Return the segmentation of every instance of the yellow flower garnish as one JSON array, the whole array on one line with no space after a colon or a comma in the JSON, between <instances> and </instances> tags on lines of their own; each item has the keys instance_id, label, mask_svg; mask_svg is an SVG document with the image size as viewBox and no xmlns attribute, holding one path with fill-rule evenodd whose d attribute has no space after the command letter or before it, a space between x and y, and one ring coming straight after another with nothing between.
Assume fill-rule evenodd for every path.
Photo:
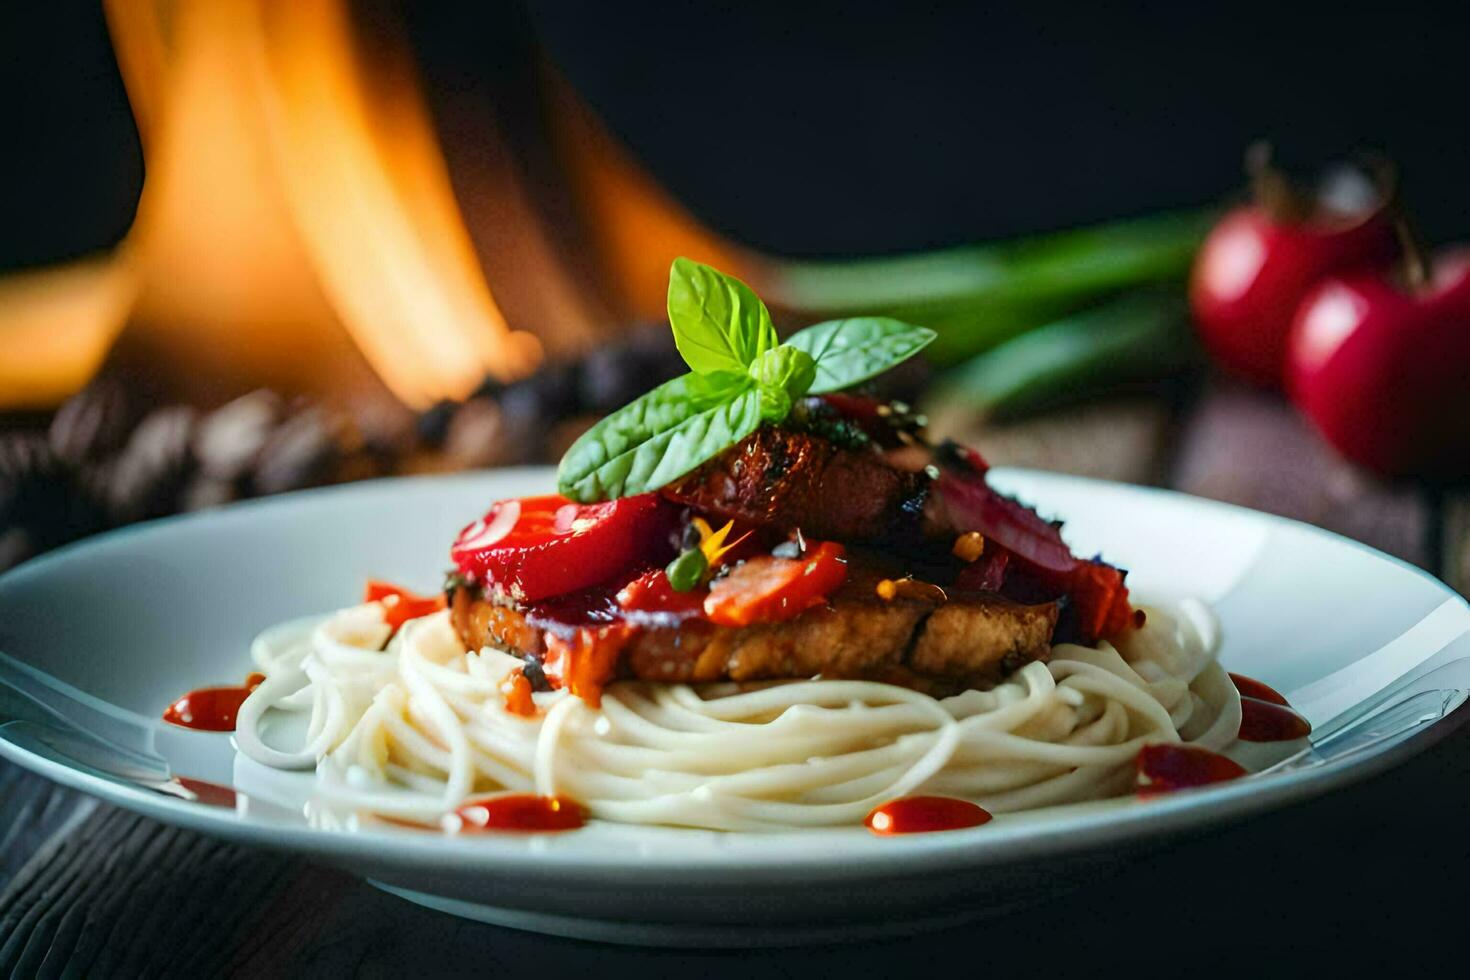
<instances>
[{"instance_id":1,"label":"yellow flower garnish","mask_svg":"<svg viewBox=\"0 0 1470 980\"><path fill-rule=\"evenodd\" d=\"M691 522L700 534L700 549L705 555L708 567L712 569L716 568L719 560L722 556L740 544L749 536L749 532L727 545L724 542L733 529L734 521L730 520L717 531L712 529L708 522L699 517L692 517Z\"/></svg>"}]
</instances>

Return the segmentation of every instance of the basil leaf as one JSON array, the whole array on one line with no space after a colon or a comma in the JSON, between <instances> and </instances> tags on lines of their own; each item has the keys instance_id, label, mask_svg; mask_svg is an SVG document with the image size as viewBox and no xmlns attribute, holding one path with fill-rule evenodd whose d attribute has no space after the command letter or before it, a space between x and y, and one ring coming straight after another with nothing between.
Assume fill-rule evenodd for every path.
<instances>
[{"instance_id":1,"label":"basil leaf","mask_svg":"<svg viewBox=\"0 0 1470 980\"><path fill-rule=\"evenodd\" d=\"M749 377L720 371L711 375L687 374L662 385L600 421L580 437L563 458L557 474L560 493L581 503L615 499L655 490L680 477L754 432L761 422L761 393Z\"/></svg>"},{"instance_id":2,"label":"basil leaf","mask_svg":"<svg viewBox=\"0 0 1470 980\"><path fill-rule=\"evenodd\" d=\"M835 391L864 381L909 358L933 341L937 335L930 329L883 317L860 317L823 322L805 329L788 338L787 345L806 351L815 361L815 380L808 390L813 394Z\"/></svg>"},{"instance_id":3,"label":"basil leaf","mask_svg":"<svg viewBox=\"0 0 1470 980\"><path fill-rule=\"evenodd\" d=\"M816 377L816 366L812 357L805 351L787 344L783 344L766 352L749 366L748 374L760 387L777 387L787 390L794 396L799 396L809 390Z\"/></svg>"},{"instance_id":4,"label":"basil leaf","mask_svg":"<svg viewBox=\"0 0 1470 980\"><path fill-rule=\"evenodd\" d=\"M761 395L761 414L763 419L779 423L789 415L794 400L807 392L815 379L815 363L809 354L789 345L783 344L766 352L749 366L748 373L756 383Z\"/></svg>"},{"instance_id":5,"label":"basil leaf","mask_svg":"<svg viewBox=\"0 0 1470 980\"><path fill-rule=\"evenodd\" d=\"M669 318L679 353L694 372L743 371L760 356L779 344L769 311L751 289L741 281L704 264L680 256L671 267L667 304Z\"/></svg>"}]
</instances>

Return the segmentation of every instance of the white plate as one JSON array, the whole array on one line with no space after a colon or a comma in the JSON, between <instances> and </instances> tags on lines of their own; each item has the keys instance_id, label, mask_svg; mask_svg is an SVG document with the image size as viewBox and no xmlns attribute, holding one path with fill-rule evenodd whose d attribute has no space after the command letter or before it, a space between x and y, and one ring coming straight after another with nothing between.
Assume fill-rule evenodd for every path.
<instances>
[{"instance_id":1,"label":"white plate","mask_svg":"<svg viewBox=\"0 0 1470 980\"><path fill-rule=\"evenodd\" d=\"M235 757L229 736L180 730L159 721L161 710L183 690L238 680L249 668L247 644L265 626L350 603L370 575L432 590L441 580L452 535L496 498L548 490L550 470L518 470L465 476L380 481L279 497L115 532L44 556L0 577L0 753L58 781L158 819L255 845L285 849L348 868L418 902L501 924L593 939L664 944L746 945L868 936L1012 907L1175 834L1262 811L1361 778L1406 756L1462 718L1470 672L1470 606L1431 576L1356 543L1297 523L1168 492L1025 471L996 470L995 483L1067 521L1065 536L1082 553L1098 551L1131 570L1129 584L1149 597L1197 596L1213 605L1224 627L1223 663L1283 691L1314 725L1314 753L1267 775L1151 801L1124 799L1005 816L975 830L879 839L858 828L756 836L597 824L570 835L445 837L407 830L347 834L310 829L295 804L310 774L277 774ZM232 810L170 796L172 774L234 785L246 791Z\"/></svg>"}]
</instances>

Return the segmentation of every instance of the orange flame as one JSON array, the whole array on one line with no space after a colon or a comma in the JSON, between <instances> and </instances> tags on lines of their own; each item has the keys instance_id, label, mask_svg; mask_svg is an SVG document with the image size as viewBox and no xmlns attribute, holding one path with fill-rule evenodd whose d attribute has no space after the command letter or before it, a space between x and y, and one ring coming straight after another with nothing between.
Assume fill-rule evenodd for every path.
<instances>
[{"instance_id":1,"label":"orange flame","mask_svg":"<svg viewBox=\"0 0 1470 980\"><path fill-rule=\"evenodd\" d=\"M0 405L43 403L74 389L98 365L126 320L121 348L136 360L167 360L173 372L308 390L365 390L382 383L413 407L467 395L487 373L506 379L527 373L541 358L541 345L532 334L511 330L487 283L462 218L417 76L400 37L388 30L367 40L355 32L347 0L185 0L105 0L109 25L144 145L147 175L137 219L118 256L0 280L0 361L26 351L24 384L0 377ZM65 327L39 345L33 323L64 315Z\"/></svg>"}]
</instances>

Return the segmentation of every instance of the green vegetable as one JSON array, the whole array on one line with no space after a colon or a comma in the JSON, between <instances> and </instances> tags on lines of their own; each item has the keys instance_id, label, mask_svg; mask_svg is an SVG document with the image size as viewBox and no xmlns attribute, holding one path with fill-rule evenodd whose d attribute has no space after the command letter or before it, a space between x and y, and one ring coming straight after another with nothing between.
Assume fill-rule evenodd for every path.
<instances>
[{"instance_id":1,"label":"green vegetable","mask_svg":"<svg viewBox=\"0 0 1470 980\"><path fill-rule=\"evenodd\" d=\"M859 318L816 325L793 336L791 344L779 344L765 306L745 284L710 267L680 257L671 268L668 309L678 349L693 371L657 388L600 421L580 437L563 458L557 473L560 493L584 503L657 490L739 442L765 422L780 423L807 391L825 392L864 380L910 357L934 338L932 331L887 319Z\"/></svg>"},{"instance_id":2,"label":"green vegetable","mask_svg":"<svg viewBox=\"0 0 1470 980\"><path fill-rule=\"evenodd\" d=\"M667 303L669 318L680 354L693 371L700 373L720 371L744 372L749 365L779 344L768 309L747 285L706 265L681 257L672 263Z\"/></svg>"},{"instance_id":3,"label":"green vegetable","mask_svg":"<svg viewBox=\"0 0 1470 980\"><path fill-rule=\"evenodd\" d=\"M862 317L830 321L809 327L792 336L787 345L809 353L816 364L816 378L808 390L814 393L835 391L864 381L911 357L935 339L934 331L888 318Z\"/></svg>"},{"instance_id":4,"label":"green vegetable","mask_svg":"<svg viewBox=\"0 0 1470 980\"><path fill-rule=\"evenodd\" d=\"M1126 295L1021 335L942 375L930 400L931 414L938 415L959 410L991 417L1014 415L1049 403L1084 395L1127 382L1167 376L1191 361L1195 350L1183 295L1174 290L1150 290Z\"/></svg>"},{"instance_id":5,"label":"green vegetable","mask_svg":"<svg viewBox=\"0 0 1470 980\"><path fill-rule=\"evenodd\" d=\"M580 503L614 499L654 490L667 484L755 431L761 423L761 392L750 378L726 374L704 375L690 373L671 380L601 420L576 441L563 458L558 471L559 492Z\"/></svg>"},{"instance_id":6,"label":"green vegetable","mask_svg":"<svg viewBox=\"0 0 1470 980\"><path fill-rule=\"evenodd\" d=\"M778 423L789 415L794 400L810 390L817 373L814 359L804 351L792 346L782 345L765 352L750 365L748 373L755 381L761 394L761 418Z\"/></svg>"},{"instance_id":7,"label":"green vegetable","mask_svg":"<svg viewBox=\"0 0 1470 980\"><path fill-rule=\"evenodd\" d=\"M666 566L666 575L671 587L678 592L688 592L697 587L708 569L708 560L701 548L694 548L683 552Z\"/></svg>"},{"instance_id":8,"label":"green vegetable","mask_svg":"<svg viewBox=\"0 0 1470 980\"><path fill-rule=\"evenodd\" d=\"M1185 276L1198 246L1218 215L1211 210L1195 210L1159 215L999 243L903 256L835 262L789 262L778 265L764 286L769 298L784 309L812 314L881 313L934 329L939 335L929 352L931 359L952 364L1104 297L1141 284L1181 280Z\"/></svg>"}]
</instances>

